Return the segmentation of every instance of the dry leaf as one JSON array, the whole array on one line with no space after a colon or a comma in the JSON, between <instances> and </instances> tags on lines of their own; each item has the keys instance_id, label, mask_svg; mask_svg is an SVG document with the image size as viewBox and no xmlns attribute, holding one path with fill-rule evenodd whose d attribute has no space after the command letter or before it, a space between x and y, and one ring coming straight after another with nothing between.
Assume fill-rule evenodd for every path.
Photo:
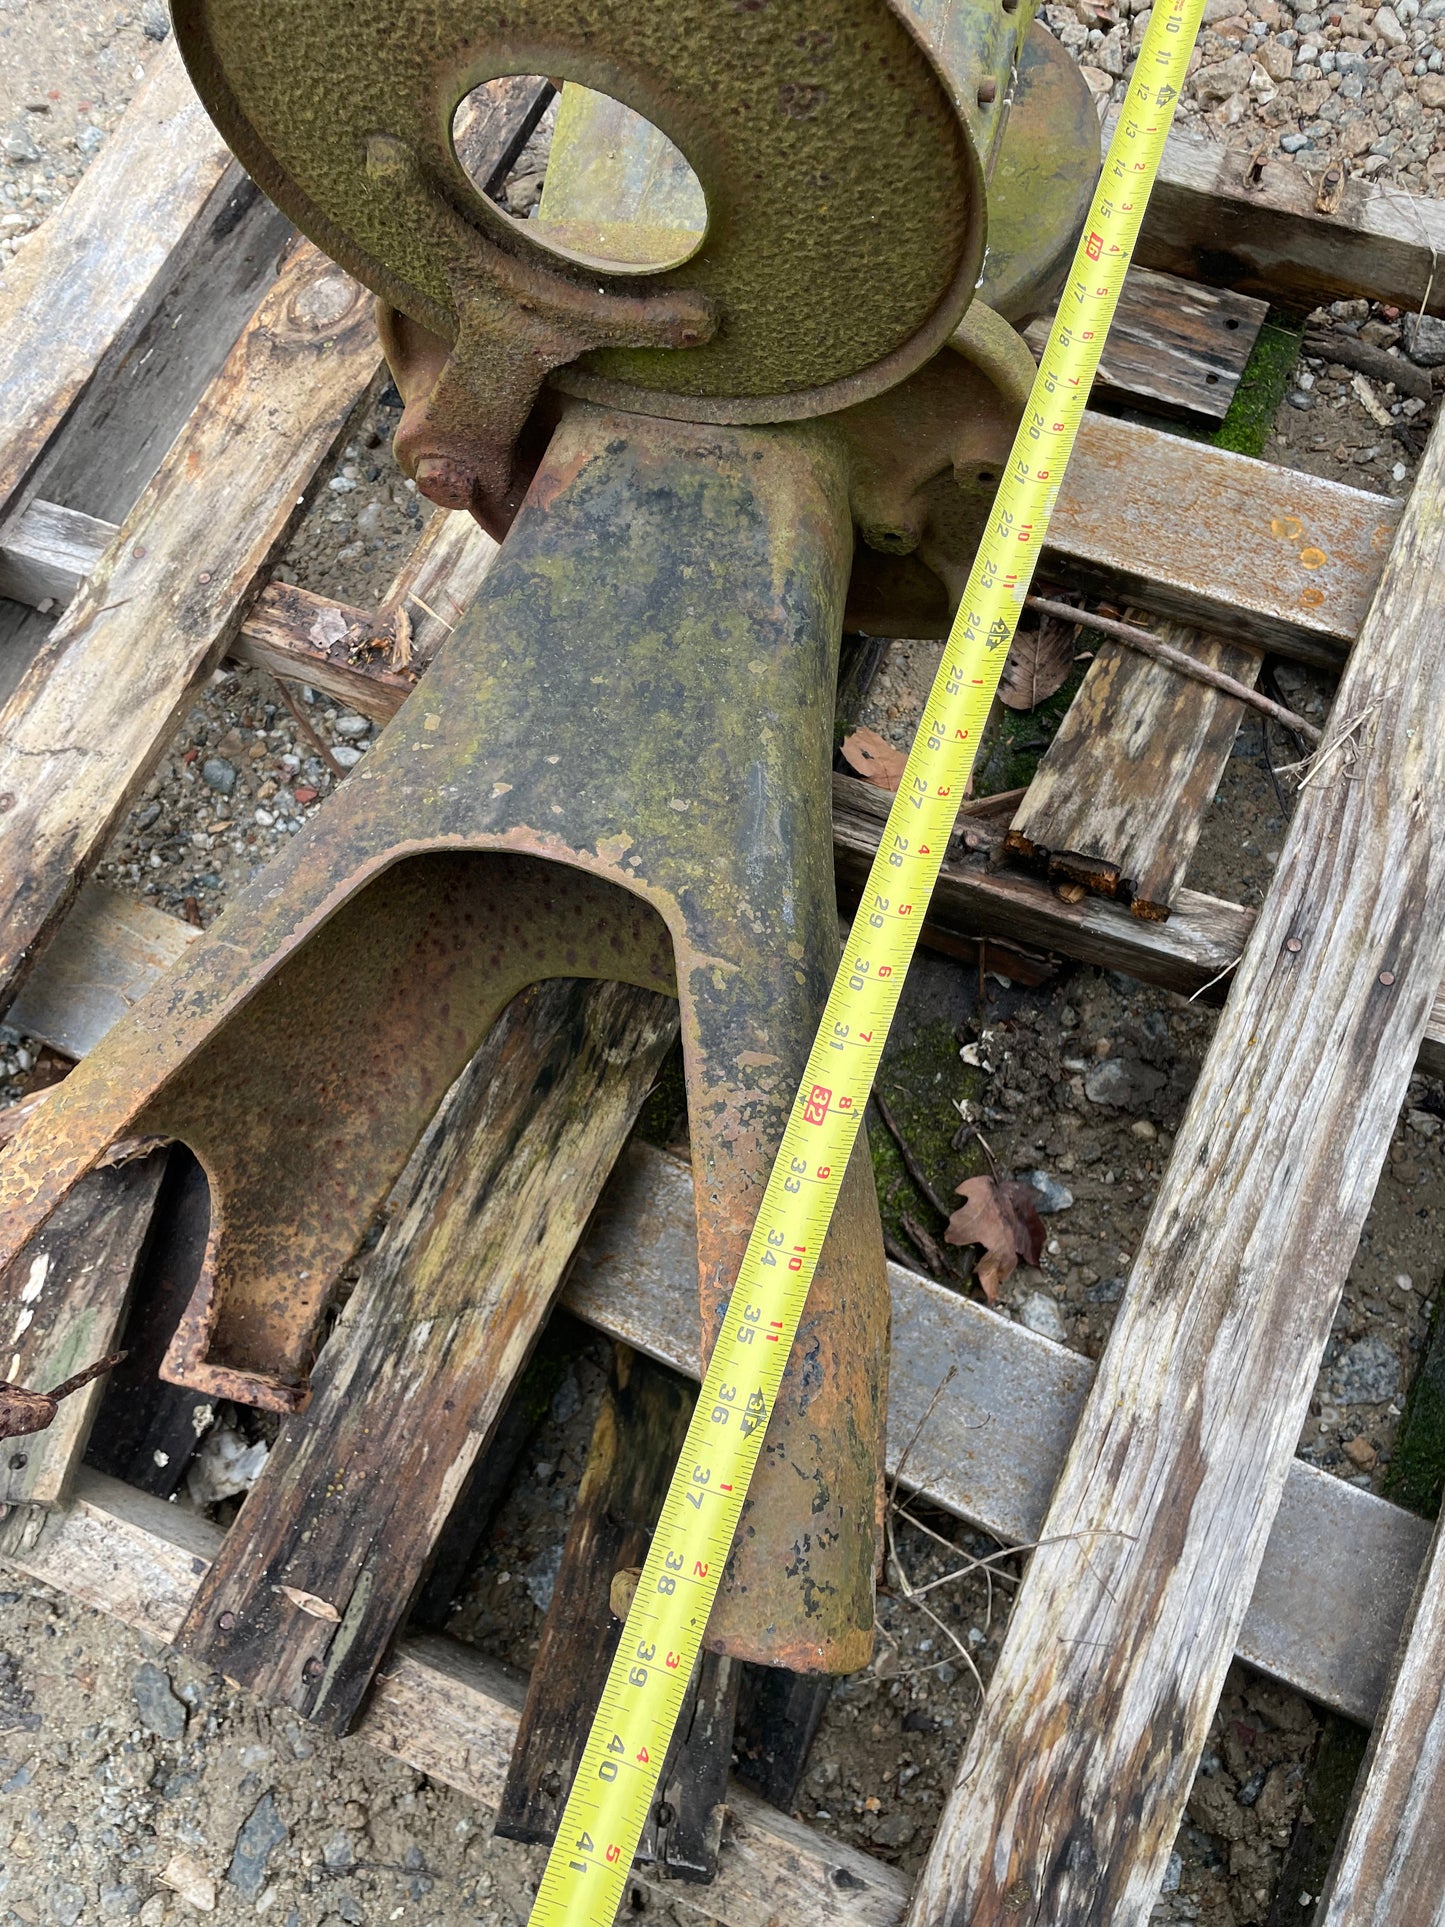
<instances>
[{"instance_id":1,"label":"dry leaf","mask_svg":"<svg viewBox=\"0 0 1445 1927\"><path fill-rule=\"evenodd\" d=\"M1031 710L1056 692L1068 676L1074 659L1076 626L1045 615L1035 626L1019 627L1011 645L999 685L1000 700L1013 710Z\"/></svg>"},{"instance_id":2,"label":"dry leaf","mask_svg":"<svg viewBox=\"0 0 1445 1927\"><path fill-rule=\"evenodd\" d=\"M945 1242L954 1246L974 1244L984 1247L975 1271L981 1288L989 1302L997 1302L999 1286L1012 1274L1020 1261L1036 1266L1042 1254L1045 1234L1032 1186L1013 1180L998 1182L986 1175L966 1180L955 1192L967 1201L953 1214L945 1231Z\"/></svg>"},{"instance_id":3,"label":"dry leaf","mask_svg":"<svg viewBox=\"0 0 1445 1927\"><path fill-rule=\"evenodd\" d=\"M349 626L346 617L336 608L325 608L317 614L308 631L308 638L327 651L346 636Z\"/></svg>"},{"instance_id":4,"label":"dry leaf","mask_svg":"<svg viewBox=\"0 0 1445 1927\"><path fill-rule=\"evenodd\" d=\"M842 740L841 749L846 762L871 784L892 794L897 791L906 763L906 756L873 730L861 726Z\"/></svg>"},{"instance_id":5,"label":"dry leaf","mask_svg":"<svg viewBox=\"0 0 1445 1927\"><path fill-rule=\"evenodd\" d=\"M412 638L412 627L409 616L403 607L398 607L393 620L394 636L390 651L390 662L393 669L404 669L410 665L413 657Z\"/></svg>"}]
</instances>

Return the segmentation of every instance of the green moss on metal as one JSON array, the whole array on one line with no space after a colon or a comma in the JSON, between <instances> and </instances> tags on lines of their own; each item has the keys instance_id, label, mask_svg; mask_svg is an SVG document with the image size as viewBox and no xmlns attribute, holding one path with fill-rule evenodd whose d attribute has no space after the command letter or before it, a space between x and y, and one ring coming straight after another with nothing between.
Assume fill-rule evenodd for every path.
<instances>
[{"instance_id":1,"label":"green moss on metal","mask_svg":"<svg viewBox=\"0 0 1445 1927\"><path fill-rule=\"evenodd\" d=\"M1274 418L1289 387L1301 350L1302 331L1287 324L1272 310L1261 329L1223 422L1208 438L1217 447L1255 457L1263 456Z\"/></svg>"}]
</instances>

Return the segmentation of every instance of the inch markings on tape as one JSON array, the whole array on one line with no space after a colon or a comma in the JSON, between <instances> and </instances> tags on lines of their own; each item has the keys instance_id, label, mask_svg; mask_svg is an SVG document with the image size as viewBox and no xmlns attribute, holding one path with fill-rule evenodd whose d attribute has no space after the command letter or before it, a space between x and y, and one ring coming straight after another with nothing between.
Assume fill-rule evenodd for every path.
<instances>
[{"instance_id":1,"label":"inch markings on tape","mask_svg":"<svg viewBox=\"0 0 1445 1927\"><path fill-rule=\"evenodd\" d=\"M1049 522L1160 161L1197 32L1204 0L1156 0L1064 294L813 1046L531 1915L530 1927L612 1927L704 1637L705 1629L900 992Z\"/></svg>"}]
</instances>

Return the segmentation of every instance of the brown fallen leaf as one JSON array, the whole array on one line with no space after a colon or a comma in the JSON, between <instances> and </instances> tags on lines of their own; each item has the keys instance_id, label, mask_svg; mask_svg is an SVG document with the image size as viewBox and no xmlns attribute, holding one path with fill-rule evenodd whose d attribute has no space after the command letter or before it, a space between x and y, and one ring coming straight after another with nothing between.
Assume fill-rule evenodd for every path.
<instances>
[{"instance_id":1,"label":"brown fallen leaf","mask_svg":"<svg viewBox=\"0 0 1445 1927\"><path fill-rule=\"evenodd\" d=\"M1074 662L1076 626L1046 615L1037 620L1037 625L1020 626L1011 645L999 685L999 696L1004 705L1015 710L1030 710L1060 689Z\"/></svg>"},{"instance_id":2,"label":"brown fallen leaf","mask_svg":"<svg viewBox=\"0 0 1445 1927\"><path fill-rule=\"evenodd\" d=\"M278 1583L272 1588L276 1593L286 1598L293 1606L310 1616L331 1623L340 1623L342 1616L340 1611L330 1602L302 1589Z\"/></svg>"},{"instance_id":3,"label":"brown fallen leaf","mask_svg":"<svg viewBox=\"0 0 1445 1927\"><path fill-rule=\"evenodd\" d=\"M957 1246L975 1244L984 1248L975 1270L980 1286L989 1302L996 1302L1000 1285L1012 1274L1020 1261L1036 1266L1042 1254L1045 1236L1033 1187L1015 1180L998 1181L984 1174L964 1181L955 1192L967 1201L952 1215L944 1234L946 1243Z\"/></svg>"},{"instance_id":4,"label":"brown fallen leaf","mask_svg":"<svg viewBox=\"0 0 1445 1927\"><path fill-rule=\"evenodd\" d=\"M906 756L875 731L860 727L842 740L841 749L845 759L869 784L891 793L897 792L906 763Z\"/></svg>"}]
</instances>

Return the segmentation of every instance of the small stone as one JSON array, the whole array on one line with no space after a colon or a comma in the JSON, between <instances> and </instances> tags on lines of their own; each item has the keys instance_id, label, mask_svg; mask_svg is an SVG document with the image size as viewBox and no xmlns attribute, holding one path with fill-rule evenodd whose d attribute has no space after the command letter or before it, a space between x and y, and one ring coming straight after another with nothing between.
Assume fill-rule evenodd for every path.
<instances>
[{"instance_id":1,"label":"small stone","mask_svg":"<svg viewBox=\"0 0 1445 1927\"><path fill-rule=\"evenodd\" d=\"M1166 1080L1161 1073L1139 1060L1127 1057L1107 1058L1085 1077L1085 1094L1091 1102L1103 1106L1127 1110L1143 1110L1163 1090Z\"/></svg>"},{"instance_id":2,"label":"small stone","mask_svg":"<svg viewBox=\"0 0 1445 1927\"><path fill-rule=\"evenodd\" d=\"M137 1669L133 1679L133 1691L142 1726L156 1738L175 1741L185 1736L187 1711L184 1705L174 1694L169 1676L164 1668L151 1662L144 1662Z\"/></svg>"},{"instance_id":3,"label":"small stone","mask_svg":"<svg viewBox=\"0 0 1445 1927\"><path fill-rule=\"evenodd\" d=\"M1157 1137L1157 1131L1154 1125L1147 1119L1138 1119L1131 1124L1130 1129L1132 1135L1143 1142L1154 1142Z\"/></svg>"},{"instance_id":4,"label":"small stone","mask_svg":"<svg viewBox=\"0 0 1445 1927\"><path fill-rule=\"evenodd\" d=\"M1171 1851L1161 1885L1161 1894L1175 1894L1179 1889L1182 1877L1182 1858L1178 1851Z\"/></svg>"},{"instance_id":5,"label":"small stone","mask_svg":"<svg viewBox=\"0 0 1445 1927\"><path fill-rule=\"evenodd\" d=\"M1422 106L1433 109L1445 106L1445 73L1435 72L1428 72L1422 77L1417 93Z\"/></svg>"},{"instance_id":6,"label":"small stone","mask_svg":"<svg viewBox=\"0 0 1445 1927\"><path fill-rule=\"evenodd\" d=\"M93 125L82 128L76 136L76 147L82 154L94 156L105 140L104 130Z\"/></svg>"},{"instance_id":7,"label":"small stone","mask_svg":"<svg viewBox=\"0 0 1445 1927\"><path fill-rule=\"evenodd\" d=\"M3 150L6 160L19 165L37 164L42 158L40 150L32 138L21 126L3 140Z\"/></svg>"},{"instance_id":8,"label":"small stone","mask_svg":"<svg viewBox=\"0 0 1445 1927\"><path fill-rule=\"evenodd\" d=\"M1301 132L1291 132L1281 136L1280 146L1283 151L1291 155L1299 153L1311 145L1309 136Z\"/></svg>"},{"instance_id":9,"label":"small stone","mask_svg":"<svg viewBox=\"0 0 1445 1927\"><path fill-rule=\"evenodd\" d=\"M1202 66L1194 76L1196 96L1203 105L1224 101L1248 88L1253 70L1250 56L1241 52L1218 62Z\"/></svg>"},{"instance_id":10,"label":"small stone","mask_svg":"<svg viewBox=\"0 0 1445 1927\"><path fill-rule=\"evenodd\" d=\"M1278 83L1288 81L1292 76L1294 64L1294 51L1275 40L1267 40L1260 48L1257 58L1267 74Z\"/></svg>"},{"instance_id":11,"label":"small stone","mask_svg":"<svg viewBox=\"0 0 1445 1927\"><path fill-rule=\"evenodd\" d=\"M334 761L343 769L353 768L362 759L363 751L358 745L342 743L336 746L331 752Z\"/></svg>"},{"instance_id":12,"label":"small stone","mask_svg":"<svg viewBox=\"0 0 1445 1927\"><path fill-rule=\"evenodd\" d=\"M49 1888L47 1899L52 1919L61 1927L76 1927L84 1912L85 1898L83 1891L72 1883L64 1881L58 1881Z\"/></svg>"},{"instance_id":13,"label":"small stone","mask_svg":"<svg viewBox=\"0 0 1445 1927\"><path fill-rule=\"evenodd\" d=\"M1303 412L1313 409L1316 404L1316 398L1313 394L1297 388L1288 393L1287 400L1292 407Z\"/></svg>"},{"instance_id":14,"label":"small stone","mask_svg":"<svg viewBox=\"0 0 1445 1927\"><path fill-rule=\"evenodd\" d=\"M1087 1287L1085 1295L1090 1302L1100 1304L1110 1304L1117 1303L1123 1295L1127 1280L1120 1274L1109 1278L1103 1279Z\"/></svg>"},{"instance_id":15,"label":"small stone","mask_svg":"<svg viewBox=\"0 0 1445 1927\"><path fill-rule=\"evenodd\" d=\"M209 1913L215 1911L217 1895L216 1884L212 1876L196 1855L182 1851L174 1854L159 1875L161 1883L179 1895L183 1901L198 1912Z\"/></svg>"},{"instance_id":16,"label":"small stone","mask_svg":"<svg viewBox=\"0 0 1445 1927\"><path fill-rule=\"evenodd\" d=\"M228 1881L246 1897L254 1899L260 1894L265 1881L266 1864L272 1852L289 1839L289 1831L281 1820L272 1794L269 1790L262 1796L241 1828L227 1875Z\"/></svg>"},{"instance_id":17,"label":"small stone","mask_svg":"<svg viewBox=\"0 0 1445 1927\"><path fill-rule=\"evenodd\" d=\"M1406 1115L1406 1126L1412 1132L1428 1139L1438 1136L1443 1128L1441 1119L1429 1112L1418 1109L1410 1109Z\"/></svg>"},{"instance_id":18,"label":"small stone","mask_svg":"<svg viewBox=\"0 0 1445 1927\"><path fill-rule=\"evenodd\" d=\"M229 796L234 792L237 781L237 771L234 765L223 757L214 756L204 759L201 768L202 781L217 794Z\"/></svg>"},{"instance_id":19,"label":"small stone","mask_svg":"<svg viewBox=\"0 0 1445 1927\"><path fill-rule=\"evenodd\" d=\"M1028 1293L1017 1307L1017 1320L1033 1333L1061 1345L1066 1344L1068 1335L1066 1326L1055 1302L1046 1292L1035 1290Z\"/></svg>"},{"instance_id":20,"label":"small stone","mask_svg":"<svg viewBox=\"0 0 1445 1927\"><path fill-rule=\"evenodd\" d=\"M167 38L170 31L169 12L162 0L146 0L141 10L141 20L143 31L148 39L161 43Z\"/></svg>"},{"instance_id":21,"label":"small stone","mask_svg":"<svg viewBox=\"0 0 1445 1927\"><path fill-rule=\"evenodd\" d=\"M1371 1334L1350 1345L1336 1362L1330 1375L1330 1395L1343 1404L1384 1404L1396 1395L1402 1382L1399 1356L1381 1339Z\"/></svg>"},{"instance_id":22,"label":"small stone","mask_svg":"<svg viewBox=\"0 0 1445 1927\"><path fill-rule=\"evenodd\" d=\"M336 733L344 738L353 739L365 736L371 727L369 720L363 716L352 713L347 713L340 716L334 726Z\"/></svg>"},{"instance_id":23,"label":"small stone","mask_svg":"<svg viewBox=\"0 0 1445 1927\"><path fill-rule=\"evenodd\" d=\"M903 1809L897 1809L884 1817L874 1829L871 1836L873 1844L886 1848L899 1849L907 1846L917 1834L917 1823Z\"/></svg>"},{"instance_id":24,"label":"small stone","mask_svg":"<svg viewBox=\"0 0 1445 1927\"><path fill-rule=\"evenodd\" d=\"M1445 366L1445 319L1430 315L1420 315L1413 312L1404 319L1404 344L1409 358L1419 366L1432 367Z\"/></svg>"},{"instance_id":25,"label":"small stone","mask_svg":"<svg viewBox=\"0 0 1445 1927\"><path fill-rule=\"evenodd\" d=\"M527 1592L540 1612L546 1613L550 1608L561 1563L562 1545L558 1543L543 1549L527 1566L523 1575Z\"/></svg>"},{"instance_id":26,"label":"small stone","mask_svg":"<svg viewBox=\"0 0 1445 1927\"><path fill-rule=\"evenodd\" d=\"M1391 5L1382 5L1375 12L1373 23L1376 35L1390 46L1403 46L1408 44L1409 37Z\"/></svg>"},{"instance_id":27,"label":"small stone","mask_svg":"<svg viewBox=\"0 0 1445 1927\"><path fill-rule=\"evenodd\" d=\"M381 533L383 524L383 507L378 501L371 501L358 513L356 523L358 534L369 540L376 540Z\"/></svg>"},{"instance_id":28,"label":"small stone","mask_svg":"<svg viewBox=\"0 0 1445 1927\"><path fill-rule=\"evenodd\" d=\"M330 491L338 494L342 494L354 491L358 485L355 481L343 475L336 475L331 478L327 485Z\"/></svg>"},{"instance_id":29,"label":"small stone","mask_svg":"<svg viewBox=\"0 0 1445 1927\"><path fill-rule=\"evenodd\" d=\"M1359 1469L1368 1470L1376 1466L1378 1454L1372 1444L1365 1437L1361 1436L1345 1441L1343 1448L1346 1457Z\"/></svg>"},{"instance_id":30,"label":"small stone","mask_svg":"<svg viewBox=\"0 0 1445 1927\"><path fill-rule=\"evenodd\" d=\"M108 1918L132 1919L138 1915L142 1902L139 1888L132 1884L101 1885L99 1892L101 1914Z\"/></svg>"},{"instance_id":31,"label":"small stone","mask_svg":"<svg viewBox=\"0 0 1445 1927\"><path fill-rule=\"evenodd\" d=\"M580 1412L582 1403L580 1390L574 1373L569 1369L563 1377L552 1398L549 1415L554 1424L565 1425Z\"/></svg>"},{"instance_id":32,"label":"small stone","mask_svg":"<svg viewBox=\"0 0 1445 1927\"><path fill-rule=\"evenodd\" d=\"M165 1895L156 1892L142 1906L139 1917L142 1927L164 1927L168 1912L168 1904Z\"/></svg>"},{"instance_id":33,"label":"small stone","mask_svg":"<svg viewBox=\"0 0 1445 1927\"><path fill-rule=\"evenodd\" d=\"M1037 1208L1041 1215L1052 1215L1068 1209L1074 1204L1073 1195L1060 1183L1042 1170L1034 1170L1025 1173L1025 1181L1037 1194Z\"/></svg>"},{"instance_id":34,"label":"small stone","mask_svg":"<svg viewBox=\"0 0 1445 1927\"><path fill-rule=\"evenodd\" d=\"M344 1834L337 1834L326 1842L322 1850L322 1857L326 1866L333 1871L344 1872L350 1869L356 1863L351 1840Z\"/></svg>"}]
</instances>

